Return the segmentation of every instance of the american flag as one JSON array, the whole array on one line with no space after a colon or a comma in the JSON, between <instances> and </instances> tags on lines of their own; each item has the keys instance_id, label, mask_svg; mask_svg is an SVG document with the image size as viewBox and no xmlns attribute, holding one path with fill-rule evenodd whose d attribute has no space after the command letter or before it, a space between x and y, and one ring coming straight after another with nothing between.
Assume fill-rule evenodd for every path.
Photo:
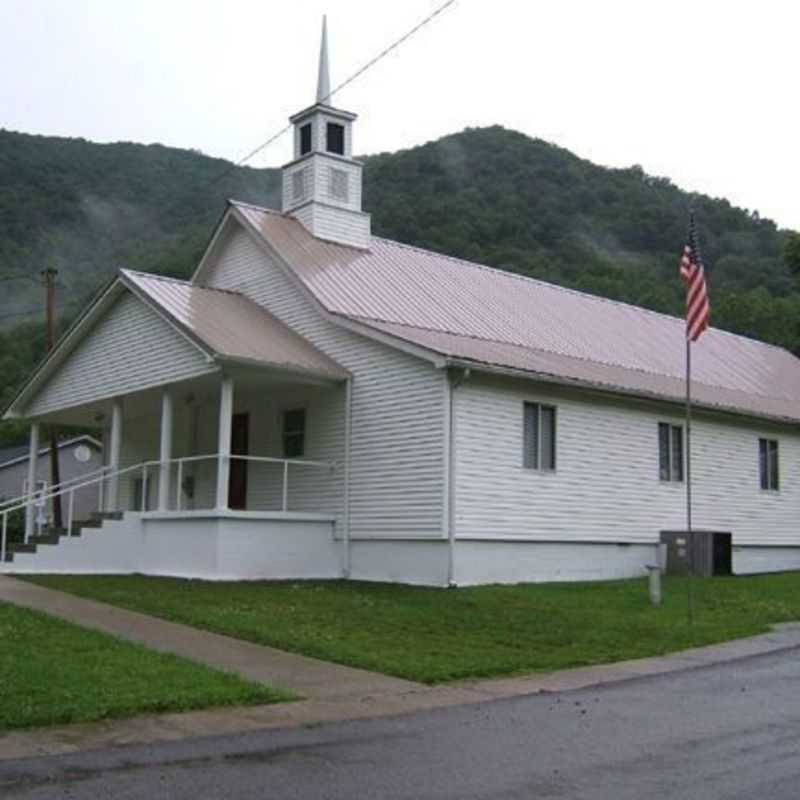
<instances>
[{"instance_id":1,"label":"american flag","mask_svg":"<svg viewBox=\"0 0 800 800\"><path fill-rule=\"evenodd\" d=\"M698 245L693 211L690 216L688 240L683 253L680 264L680 275L684 282L687 290L686 313L686 336L689 341L696 341L709 326L710 310L704 268Z\"/></svg>"}]
</instances>

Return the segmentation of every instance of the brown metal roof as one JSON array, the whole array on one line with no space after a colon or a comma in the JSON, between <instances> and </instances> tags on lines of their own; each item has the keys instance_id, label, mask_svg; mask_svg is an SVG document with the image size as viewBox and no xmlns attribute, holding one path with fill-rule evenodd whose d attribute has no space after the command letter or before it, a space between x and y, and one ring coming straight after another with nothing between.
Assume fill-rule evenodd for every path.
<instances>
[{"instance_id":1,"label":"brown metal roof","mask_svg":"<svg viewBox=\"0 0 800 800\"><path fill-rule=\"evenodd\" d=\"M278 253L328 312L359 321L390 335L450 357L614 389L677 400L684 396L684 320L375 237L367 251L315 239L296 219L246 204L233 204L249 223ZM703 404L756 415L800 421L800 360L784 349L711 328L693 348L693 370L697 400Z\"/></svg>"},{"instance_id":2,"label":"brown metal roof","mask_svg":"<svg viewBox=\"0 0 800 800\"><path fill-rule=\"evenodd\" d=\"M255 302L239 293L198 287L187 282L128 270L121 270L123 281L146 296L192 337L210 350L213 355L227 359L256 363L293 372L302 372L337 380L346 378L348 374L346 370Z\"/></svg>"}]
</instances>

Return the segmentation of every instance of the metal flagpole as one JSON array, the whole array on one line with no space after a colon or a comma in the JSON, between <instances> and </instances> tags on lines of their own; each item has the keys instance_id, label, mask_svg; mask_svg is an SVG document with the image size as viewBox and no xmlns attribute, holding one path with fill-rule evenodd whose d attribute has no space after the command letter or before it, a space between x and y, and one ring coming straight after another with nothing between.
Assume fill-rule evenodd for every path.
<instances>
[{"instance_id":1,"label":"metal flagpole","mask_svg":"<svg viewBox=\"0 0 800 800\"><path fill-rule=\"evenodd\" d=\"M687 294L686 307L686 500L687 543L689 548L687 591L687 612L689 625L693 624L694 612L693 586L695 573L696 548L694 538L692 511L691 427L692 419L691 370L691 345L708 328L710 309L704 270L698 247L694 219L694 211L692 207L689 218L689 234L680 265L680 275L686 285Z\"/></svg>"},{"instance_id":2,"label":"metal flagpole","mask_svg":"<svg viewBox=\"0 0 800 800\"><path fill-rule=\"evenodd\" d=\"M687 613L689 626L693 624L694 608L693 588L695 552L692 524L692 483L691 460L691 424L692 420L691 409L691 339L687 334L686 341L686 504L687 538L689 553L688 565L689 569L687 592Z\"/></svg>"}]
</instances>

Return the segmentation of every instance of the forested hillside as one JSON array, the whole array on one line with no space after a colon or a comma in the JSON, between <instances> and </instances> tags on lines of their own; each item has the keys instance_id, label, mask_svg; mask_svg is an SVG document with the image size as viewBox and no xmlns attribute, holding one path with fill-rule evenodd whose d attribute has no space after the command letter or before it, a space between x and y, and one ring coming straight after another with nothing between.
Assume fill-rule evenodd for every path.
<instances>
[{"instance_id":1,"label":"forested hillside","mask_svg":"<svg viewBox=\"0 0 800 800\"><path fill-rule=\"evenodd\" d=\"M641 168L609 169L592 164L559 147L498 127L468 130L409 150L366 158L364 207L372 212L374 233L543 279L680 315L682 296L676 264L685 239L688 206L695 204L702 248L708 270L715 325L800 350L800 238L753 212L732 207L727 201L687 195L664 178L649 176ZM5 290L0 296L0 358L4 402L41 352L40 326L28 312L42 305L38 273L45 265L59 268L58 296L62 327L119 266L189 275L228 196L273 207L278 204L278 171L240 168L193 151L125 143L98 145L82 140L32 136L0 130L0 283Z\"/></svg>"}]
</instances>

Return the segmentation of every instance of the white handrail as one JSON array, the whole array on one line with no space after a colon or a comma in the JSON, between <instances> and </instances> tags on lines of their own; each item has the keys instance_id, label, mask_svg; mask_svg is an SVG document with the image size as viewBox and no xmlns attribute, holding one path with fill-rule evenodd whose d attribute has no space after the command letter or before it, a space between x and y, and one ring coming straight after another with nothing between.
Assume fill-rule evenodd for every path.
<instances>
[{"instance_id":1,"label":"white handrail","mask_svg":"<svg viewBox=\"0 0 800 800\"><path fill-rule=\"evenodd\" d=\"M61 489L65 490L70 488L70 484L84 480L89 477L98 475L111 468L104 466L96 470L64 480L50 487L50 491L57 491ZM6 506L13 505L20 502L23 502L29 498L30 493L25 493L17 497L7 500L0 500L0 512Z\"/></svg>"},{"instance_id":2,"label":"white handrail","mask_svg":"<svg viewBox=\"0 0 800 800\"><path fill-rule=\"evenodd\" d=\"M206 460L237 459L247 462L283 464L282 511L288 511L288 483L290 466L305 466L335 469L338 464L334 461L325 461L230 454L207 454L174 458L163 462L159 460L148 460L113 471L107 465L88 474L64 481L46 491L42 490L0 504L0 563L5 561L7 551L8 521L9 514L29 507L35 504L42 505L56 497L69 493L66 531L71 535L74 522L74 510L75 492L86 487L99 484L100 488L100 498L104 497L105 480L142 470L142 510L146 511L147 497L148 467L170 468L174 462L178 467L178 481L176 503L177 510L181 508L183 464ZM25 541L28 542L28 531L26 527Z\"/></svg>"},{"instance_id":3,"label":"white handrail","mask_svg":"<svg viewBox=\"0 0 800 800\"><path fill-rule=\"evenodd\" d=\"M332 468L336 467L337 462L333 461L323 461L299 459L244 455L230 454L229 458L248 461L272 463L287 464L302 466L325 467Z\"/></svg>"},{"instance_id":4,"label":"white handrail","mask_svg":"<svg viewBox=\"0 0 800 800\"><path fill-rule=\"evenodd\" d=\"M81 475L81 482L71 486L65 486L47 491L41 490L25 496L24 500L12 506L0 509L0 516L3 520L0 524L0 563L5 561L7 551L8 519L9 514L29 507L35 504L46 504L48 500L69 492L70 496L68 518L69 522L67 530L70 534L73 522L74 504L74 492L85 487L104 482L106 478L123 475L138 469L143 465L137 464L109 473L110 467L105 467L95 472L100 474L88 479ZM28 531L26 526L25 535L25 542L28 542Z\"/></svg>"}]
</instances>

